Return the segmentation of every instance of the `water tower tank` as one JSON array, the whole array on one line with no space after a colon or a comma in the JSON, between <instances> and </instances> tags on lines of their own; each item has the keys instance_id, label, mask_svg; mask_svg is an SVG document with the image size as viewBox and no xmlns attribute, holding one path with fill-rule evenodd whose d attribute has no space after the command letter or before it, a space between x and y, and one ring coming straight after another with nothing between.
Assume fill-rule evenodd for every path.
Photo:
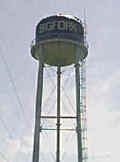
<instances>
[{"instance_id":1,"label":"water tower tank","mask_svg":"<svg viewBox=\"0 0 120 162\"><path fill-rule=\"evenodd\" d=\"M85 47L84 38L84 29L83 25L81 21L75 17L68 15L63 15L59 14L61 15L56 15L45 18L41 20L38 24L36 28L36 32L35 45L32 46L31 51L33 57L38 60L43 60L43 63L54 66L64 66L77 63L76 62L76 59L77 57L77 61L82 60L87 57L88 51L86 45ZM42 49L42 53L43 57L41 59L41 47ZM79 51L79 55L76 57L77 53L77 51Z\"/></svg>"}]
</instances>

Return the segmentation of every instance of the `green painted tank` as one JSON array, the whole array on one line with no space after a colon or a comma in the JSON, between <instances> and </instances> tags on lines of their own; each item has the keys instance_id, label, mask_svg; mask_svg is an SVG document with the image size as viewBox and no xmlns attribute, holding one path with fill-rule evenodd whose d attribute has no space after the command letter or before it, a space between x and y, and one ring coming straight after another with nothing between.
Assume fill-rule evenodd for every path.
<instances>
[{"instance_id":1,"label":"green painted tank","mask_svg":"<svg viewBox=\"0 0 120 162\"><path fill-rule=\"evenodd\" d=\"M85 44L84 39L84 28L82 22L77 18L72 16L60 15L51 16L41 20L38 24L36 28L36 34L35 43L31 48L31 53L34 58L41 61L45 64L47 64L53 66L65 66L76 63L76 61L82 60L86 58L88 54L88 50Z\"/></svg>"}]
</instances>

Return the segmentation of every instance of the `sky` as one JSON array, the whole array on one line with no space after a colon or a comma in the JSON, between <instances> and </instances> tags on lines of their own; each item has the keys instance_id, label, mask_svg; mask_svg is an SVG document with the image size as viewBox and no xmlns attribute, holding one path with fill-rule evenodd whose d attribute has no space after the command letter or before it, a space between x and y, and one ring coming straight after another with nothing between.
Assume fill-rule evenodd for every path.
<instances>
[{"instance_id":1,"label":"sky","mask_svg":"<svg viewBox=\"0 0 120 162\"><path fill-rule=\"evenodd\" d=\"M0 7L0 71L1 76L0 93L0 141L1 145L0 150L0 162L21 162L32 161L32 151L33 139L35 103L38 63L30 56L30 48L31 42L35 37L35 28L38 22L44 17L58 13L70 14L78 17L83 20L84 18L84 9L86 9L87 33L87 39L89 46L89 52L86 64L87 70L87 113L88 121L87 119L88 131L88 150L89 162L101 162L105 161L111 162L120 160L119 153L120 147L119 143L120 131L120 111L119 102L120 94L119 90L120 86L120 70L119 66L120 64L119 59L120 25L119 17L120 11L120 2L117 0L91 0L93 1L86 0L82 1L78 0L63 0L59 1L55 0L46 0L42 1L34 0L10 0L0 0ZM49 87L55 89L55 85L51 83L50 78L54 77L54 69L50 70L48 69L45 75L46 79L49 83ZM65 161L71 161L75 158L73 156L69 139L67 148L69 152L71 149L71 155L66 155L67 157ZM47 161L45 151L42 152L43 159L40 161ZM47 155L51 162L55 160L55 157L51 158L48 152ZM41 138L42 142L48 135L44 133ZM51 103L55 103L54 98L50 99ZM71 87L73 86L71 80L69 83ZM53 140L51 140L51 145L54 145ZM50 71L52 76L48 77ZM71 135L72 140L75 136ZM48 111L46 107L46 111ZM49 138L51 138L51 134Z\"/></svg>"}]
</instances>

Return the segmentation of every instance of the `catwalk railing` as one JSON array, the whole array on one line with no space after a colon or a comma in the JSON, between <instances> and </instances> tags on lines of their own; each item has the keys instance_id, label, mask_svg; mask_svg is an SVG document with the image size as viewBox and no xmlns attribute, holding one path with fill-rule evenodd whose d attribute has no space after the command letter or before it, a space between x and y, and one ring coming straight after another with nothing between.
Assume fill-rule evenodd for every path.
<instances>
[{"instance_id":1,"label":"catwalk railing","mask_svg":"<svg viewBox=\"0 0 120 162\"><path fill-rule=\"evenodd\" d=\"M82 141L82 154L83 162L87 162L88 160L88 146L87 142L88 144L87 133L87 121L86 106L86 64L85 60L81 62L80 63L80 89L81 93L80 98L81 104L80 102L81 117L81 129L82 137L81 135Z\"/></svg>"}]
</instances>

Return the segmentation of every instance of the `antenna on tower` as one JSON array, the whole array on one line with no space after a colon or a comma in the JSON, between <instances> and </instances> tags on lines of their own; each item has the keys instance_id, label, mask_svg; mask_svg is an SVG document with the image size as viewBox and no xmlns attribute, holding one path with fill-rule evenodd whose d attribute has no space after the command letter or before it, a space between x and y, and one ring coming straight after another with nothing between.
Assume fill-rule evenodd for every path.
<instances>
[{"instance_id":1,"label":"antenna on tower","mask_svg":"<svg viewBox=\"0 0 120 162\"><path fill-rule=\"evenodd\" d=\"M85 44L87 44L87 40L86 42L87 38L87 32L88 34L87 29L87 23L86 19L87 21L86 12L86 8L84 8L84 21L83 19L84 23L83 26L84 24L84 38Z\"/></svg>"}]
</instances>

